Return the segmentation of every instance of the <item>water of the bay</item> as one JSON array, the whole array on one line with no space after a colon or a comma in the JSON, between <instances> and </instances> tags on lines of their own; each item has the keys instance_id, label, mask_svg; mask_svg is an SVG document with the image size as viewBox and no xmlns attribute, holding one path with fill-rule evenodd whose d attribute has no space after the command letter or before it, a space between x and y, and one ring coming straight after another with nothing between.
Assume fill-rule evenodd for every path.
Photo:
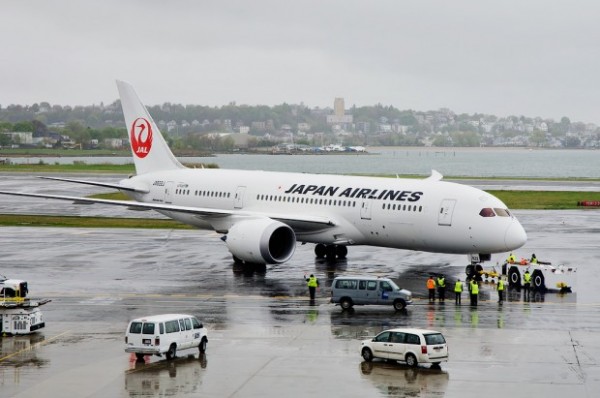
<instances>
[{"instance_id":1,"label":"water of the bay","mask_svg":"<svg viewBox=\"0 0 600 398\"><path fill-rule=\"evenodd\" d=\"M347 174L371 174L430 175L432 168L446 176L469 177L521 177L544 178L600 178L600 151L592 150L561 150L510 148L420 148L378 147L368 149L368 154L343 154L285 155L259 154L222 154L211 157L193 157L179 158L183 163L213 163L224 169L237 169L316 173ZM132 163L131 157L23 157L9 159L15 163L37 163L41 161L50 164L68 164L79 161L89 164L111 163L116 164Z\"/></svg>"}]
</instances>

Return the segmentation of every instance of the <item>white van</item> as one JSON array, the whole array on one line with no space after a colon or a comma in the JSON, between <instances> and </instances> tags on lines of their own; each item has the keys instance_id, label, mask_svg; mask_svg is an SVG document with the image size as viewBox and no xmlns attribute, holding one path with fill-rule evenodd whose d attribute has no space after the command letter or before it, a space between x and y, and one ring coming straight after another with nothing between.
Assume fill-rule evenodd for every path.
<instances>
[{"instance_id":1,"label":"white van","mask_svg":"<svg viewBox=\"0 0 600 398\"><path fill-rule=\"evenodd\" d=\"M361 341L361 355L365 361L370 362L375 358L381 358L387 360L405 361L410 367L415 367L420 363L429 363L436 367L442 362L447 362L449 357L447 344L443 334L437 331L422 329L407 329L397 328L383 331L373 338Z\"/></svg>"},{"instance_id":2,"label":"white van","mask_svg":"<svg viewBox=\"0 0 600 398\"><path fill-rule=\"evenodd\" d=\"M399 288L392 280L388 278L369 276L360 277L352 276L347 276L343 277L336 277L332 283L331 298L331 303L338 304L345 310L349 310L355 305L392 305L398 311L405 309L407 305L412 304L412 293L408 290Z\"/></svg>"},{"instance_id":3,"label":"white van","mask_svg":"<svg viewBox=\"0 0 600 398\"><path fill-rule=\"evenodd\" d=\"M126 332L125 343L125 351L129 353L135 353L139 361L146 355L156 355L161 356L165 354L167 359L173 359L178 351L197 348L201 354L206 351L207 343L207 331L197 318L193 316L184 314L165 314L163 315L150 316L132 320L129 324Z\"/></svg>"}]
</instances>

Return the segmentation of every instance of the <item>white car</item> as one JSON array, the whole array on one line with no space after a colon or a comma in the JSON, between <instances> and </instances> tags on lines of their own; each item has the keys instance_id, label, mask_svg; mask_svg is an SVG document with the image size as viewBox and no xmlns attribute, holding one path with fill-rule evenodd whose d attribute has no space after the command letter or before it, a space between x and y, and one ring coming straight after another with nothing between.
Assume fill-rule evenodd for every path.
<instances>
[{"instance_id":1,"label":"white car","mask_svg":"<svg viewBox=\"0 0 600 398\"><path fill-rule=\"evenodd\" d=\"M442 362L447 362L449 357L447 344L443 334L437 331L421 329L407 329L399 328L386 330L380 333L372 339L362 340L360 350L362 356L365 361L370 362L375 358L379 358L388 360L405 361L410 367L415 367L420 363L429 363L437 367Z\"/></svg>"},{"instance_id":2,"label":"white car","mask_svg":"<svg viewBox=\"0 0 600 398\"><path fill-rule=\"evenodd\" d=\"M135 319L130 322L126 331L125 344L125 351L129 353L135 353L139 361L146 355L156 355L161 356L165 354L167 359L173 359L178 351L190 349L197 349L201 353L205 353L208 341L206 328L200 323L196 317L184 314L166 314L146 317Z\"/></svg>"}]
</instances>

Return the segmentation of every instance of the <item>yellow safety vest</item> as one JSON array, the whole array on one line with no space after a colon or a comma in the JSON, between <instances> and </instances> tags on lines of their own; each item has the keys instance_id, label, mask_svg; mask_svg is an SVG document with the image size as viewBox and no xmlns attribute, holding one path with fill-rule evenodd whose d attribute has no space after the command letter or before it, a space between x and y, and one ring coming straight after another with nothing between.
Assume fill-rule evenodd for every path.
<instances>
[{"instance_id":1,"label":"yellow safety vest","mask_svg":"<svg viewBox=\"0 0 600 398\"><path fill-rule=\"evenodd\" d=\"M531 281L531 274L527 273L526 273L523 275L524 283L530 283Z\"/></svg>"},{"instance_id":2,"label":"yellow safety vest","mask_svg":"<svg viewBox=\"0 0 600 398\"><path fill-rule=\"evenodd\" d=\"M458 293L462 292L463 288L462 282L461 281L457 281L454 288L454 292L457 293Z\"/></svg>"},{"instance_id":3,"label":"yellow safety vest","mask_svg":"<svg viewBox=\"0 0 600 398\"><path fill-rule=\"evenodd\" d=\"M476 295L478 295L478 291L479 291L477 283L471 282L471 294Z\"/></svg>"},{"instance_id":4,"label":"yellow safety vest","mask_svg":"<svg viewBox=\"0 0 600 398\"><path fill-rule=\"evenodd\" d=\"M499 291L503 291L504 289L504 284L503 280L500 279L498 282L497 289Z\"/></svg>"},{"instance_id":5,"label":"yellow safety vest","mask_svg":"<svg viewBox=\"0 0 600 398\"><path fill-rule=\"evenodd\" d=\"M316 277L311 277L308 279L307 286L310 287L316 287L318 286L318 282Z\"/></svg>"},{"instance_id":6,"label":"yellow safety vest","mask_svg":"<svg viewBox=\"0 0 600 398\"><path fill-rule=\"evenodd\" d=\"M443 278L438 278L437 281L437 285L440 287L445 287L445 279Z\"/></svg>"}]
</instances>

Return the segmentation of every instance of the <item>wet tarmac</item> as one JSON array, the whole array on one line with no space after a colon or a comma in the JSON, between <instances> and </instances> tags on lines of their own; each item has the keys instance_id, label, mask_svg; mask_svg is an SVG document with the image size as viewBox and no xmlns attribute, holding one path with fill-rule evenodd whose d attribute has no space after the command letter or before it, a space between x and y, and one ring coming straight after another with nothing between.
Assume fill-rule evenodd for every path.
<instances>
[{"instance_id":1,"label":"wet tarmac","mask_svg":"<svg viewBox=\"0 0 600 398\"><path fill-rule=\"evenodd\" d=\"M511 291L506 302L499 306L493 285L483 284L480 305L475 309L465 304L456 307L453 300L431 304L426 301L425 281L429 273L445 273L451 286L455 277L463 277L467 257L367 247L351 247L347 261L335 263L314 260L313 245L299 245L290 263L259 269L236 269L219 235L209 231L0 227L0 274L29 281L30 295L53 299L43 309L47 327L30 336L0 338L0 397L62 396L67 397L235 397L328 396L366 397L387 396L441 397L559 396L596 397L600 389L600 311L598 234L600 230L600 211L515 211L528 233L530 241L515 255L526 258L534 251L541 260L578 267L578 282L572 294L533 294L526 301L522 292ZM171 362L154 356L141 364L124 351L124 331L129 320L136 317L169 312L193 313L208 327L209 344L206 355L182 355ZM401 364L382 362L364 363L359 354L360 340L392 326L426 327L441 330L449 342L450 360L437 370L426 365L413 369ZM358 307L348 313L329 303L329 286L336 275L365 274L390 276L415 294L415 304L403 313L387 307ZM313 272L321 281L315 304L309 302L303 276ZM58 210L73 207L102 211L102 207L40 201ZM506 255L492 256L492 263L501 262ZM0 212L6 212L7 200L0 201ZM28 207L22 201L12 209Z\"/></svg>"}]
</instances>

